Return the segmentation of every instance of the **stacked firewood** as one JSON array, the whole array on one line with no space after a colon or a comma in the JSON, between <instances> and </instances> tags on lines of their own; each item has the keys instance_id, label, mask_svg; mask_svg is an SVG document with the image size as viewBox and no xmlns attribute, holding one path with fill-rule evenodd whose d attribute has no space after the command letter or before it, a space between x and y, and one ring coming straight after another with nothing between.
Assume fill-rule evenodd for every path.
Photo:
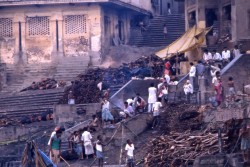
<instances>
[{"instance_id":1,"label":"stacked firewood","mask_svg":"<svg viewBox=\"0 0 250 167\"><path fill-rule=\"evenodd\" d=\"M219 152L218 135L217 133L214 134L207 131L201 132L194 134L190 131L183 132L185 133L172 132L168 135L162 135L150 141L147 150L150 150L145 158L145 166L153 167L154 166L171 166L175 167L185 165L187 165L195 160L196 157L206 155L212 155ZM227 138L226 134L222 134L222 139L224 143Z\"/></svg>"},{"instance_id":2,"label":"stacked firewood","mask_svg":"<svg viewBox=\"0 0 250 167\"><path fill-rule=\"evenodd\" d=\"M31 90L42 90L53 89L61 87L64 87L66 84L67 83L63 81L59 81L59 82L54 79L50 78L42 78L44 79L40 79L42 80L38 82L33 82L30 86L22 90L21 91L21 92Z\"/></svg>"},{"instance_id":3,"label":"stacked firewood","mask_svg":"<svg viewBox=\"0 0 250 167\"><path fill-rule=\"evenodd\" d=\"M143 57L135 61L127 64L124 64L118 68L114 68L100 69L102 68L89 69L83 74L79 74L76 80L71 82L72 84L65 89L65 93L63 97L60 101L60 103L64 104L68 102L68 98L70 91L72 92L76 102L76 104L89 103L94 103L99 102L102 96L102 92L97 88L97 84L102 81L103 85L103 90L107 90L107 89L117 85L122 85L129 81L133 77L143 78L148 77L155 77L153 78L161 77L163 73L163 60L162 60L155 56L149 57Z\"/></svg>"}]
</instances>

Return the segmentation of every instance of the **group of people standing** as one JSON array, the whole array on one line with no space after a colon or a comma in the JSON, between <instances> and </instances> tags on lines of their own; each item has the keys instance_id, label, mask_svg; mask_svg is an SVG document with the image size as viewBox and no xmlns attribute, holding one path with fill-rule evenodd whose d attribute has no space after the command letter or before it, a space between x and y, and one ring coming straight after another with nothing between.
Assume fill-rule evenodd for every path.
<instances>
[{"instance_id":1,"label":"group of people standing","mask_svg":"<svg viewBox=\"0 0 250 167\"><path fill-rule=\"evenodd\" d=\"M69 146L71 152L75 152L80 160L84 160L84 154L87 160L89 157L96 158L98 161L98 165L99 167L103 167L104 162L103 147L107 145L108 144L104 144L103 139L101 135L98 135L95 142L93 142L93 137L91 133L89 131L89 127L86 127L82 130L76 131L68 138ZM60 128L56 127L54 131L53 131L51 135L48 143L50 152L50 158L55 165L59 165L60 159L64 159L61 156L61 147L62 141L61 137L63 132ZM135 148L134 145L130 139L128 139L125 148L126 152L127 150L127 155L126 159L127 161L128 167L134 167L134 153L133 153Z\"/></svg>"},{"instance_id":2,"label":"group of people standing","mask_svg":"<svg viewBox=\"0 0 250 167\"><path fill-rule=\"evenodd\" d=\"M207 82L212 84L212 89L215 93L215 96L210 98L212 103L214 106L218 106L222 103L224 95L224 90L222 81L221 76L221 69L226 66L229 62L233 60L235 57L240 56L240 52L237 45L236 44L233 51L233 55L225 46L222 52L222 54L218 53L215 49L211 54L207 49L204 50L203 59L198 61L196 65L192 62L190 63L189 80L187 80L183 87L185 93L188 97L191 94L193 94L194 90L200 90L200 87L201 79L209 80L209 78L212 78L210 83L209 81ZM233 77L229 77L227 85L228 89L227 96L228 94L228 99L231 101L235 99L235 94L236 94Z\"/></svg>"}]
</instances>

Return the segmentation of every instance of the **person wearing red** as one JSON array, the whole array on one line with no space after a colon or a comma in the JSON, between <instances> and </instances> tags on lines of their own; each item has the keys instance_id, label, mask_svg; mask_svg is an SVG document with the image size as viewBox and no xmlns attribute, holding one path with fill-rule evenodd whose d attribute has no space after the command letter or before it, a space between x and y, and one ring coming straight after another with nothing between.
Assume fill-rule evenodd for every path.
<instances>
[{"instance_id":1,"label":"person wearing red","mask_svg":"<svg viewBox=\"0 0 250 167\"><path fill-rule=\"evenodd\" d=\"M165 74L170 75L171 75L170 68L171 70L171 65L170 61L167 60L165 64L164 65L165 69L164 74L167 75Z\"/></svg>"}]
</instances>

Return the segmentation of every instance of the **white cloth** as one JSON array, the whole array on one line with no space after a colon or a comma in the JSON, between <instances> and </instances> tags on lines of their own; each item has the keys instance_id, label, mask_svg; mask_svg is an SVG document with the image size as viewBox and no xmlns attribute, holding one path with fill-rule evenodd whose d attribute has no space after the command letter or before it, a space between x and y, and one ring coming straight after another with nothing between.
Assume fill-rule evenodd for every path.
<instances>
[{"instance_id":1,"label":"white cloth","mask_svg":"<svg viewBox=\"0 0 250 167\"><path fill-rule=\"evenodd\" d=\"M162 106L162 103L160 102L155 102L153 105L153 111L159 111Z\"/></svg>"},{"instance_id":2,"label":"white cloth","mask_svg":"<svg viewBox=\"0 0 250 167\"><path fill-rule=\"evenodd\" d=\"M165 79L168 85L170 82L170 76L167 74L165 74Z\"/></svg>"},{"instance_id":3,"label":"white cloth","mask_svg":"<svg viewBox=\"0 0 250 167\"><path fill-rule=\"evenodd\" d=\"M235 57L242 55L240 54L240 50L238 49L234 49L233 52Z\"/></svg>"},{"instance_id":4,"label":"white cloth","mask_svg":"<svg viewBox=\"0 0 250 167\"><path fill-rule=\"evenodd\" d=\"M229 60L230 58L230 51L228 50L226 51L222 51L222 59L224 59Z\"/></svg>"},{"instance_id":5,"label":"white cloth","mask_svg":"<svg viewBox=\"0 0 250 167\"><path fill-rule=\"evenodd\" d=\"M102 89L102 82L101 82L97 84L97 88L101 91Z\"/></svg>"},{"instance_id":6,"label":"white cloth","mask_svg":"<svg viewBox=\"0 0 250 167\"><path fill-rule=\"evenodd\" d=\"M158 91L160 89L163 84L164 83L160 83L157 85Z\"/></svg>"},{"instance_id":7,"label":"white cloth","mask_svg":"<svg viewBox=\"0 0 250 167\"><path fill-rule=\"evenodd\" d=\"M134 100L132 99L127 99L127 101L126 101L129 105L134 103Z\"/></svg>"},{"instance_id":8,"label":"white cloth","mask_svg":"<svg viewBox=\"0 0 250 167\"><path fill-rule=\"evenodd\" d=\"M212 83L214 86L218 86L219 82L217 77L215 75L212 79Z\"/></svg>"},{"instance_id":9,"label":"white cloth","mask_svg":"<svg viewBox=\"0 0 250 167\"><path fill-rule=\"evenodd\" d=\"M81 137L81 140L85 143L86 142L90 142L92 138L92 134L91 136L90 132L86 131L84 131Z\"/></svg>"},{"instance_id":10,"label":"white cloth","mask_svg":"<svg viewBox=\"0 0 250 167\"><path fill-rule=\"evenodd\" d=\"M130 116L131 117L135 116L134 115L134 111L132 106L128 106L128 107L124 109L124 112Z\"/></svg>"},{"instance_id":11,"label":"white cloth","mask_svg":"<svg viewBox=\"0 0 250 167\"><path fill-rule=\"evenodd\" d=\"M163 94L166 95L168 94L168 89L165 87L162 91Z\"/></svg>"},{"instance_id":12,"label":"white cloth","mask_svg":"<svg viewBox=\"0 0 250 167\"><path fill-rule=\"evenodd\" d=\"M110 103L107 101L103 104L102 109L103 110L107 108L109 110Z\"/></svg>"},{"instance_id":13,"label":"white cloth","mask_svg":"<svg viewBox=\"0 0 250 167\"><path fill-rule=\"evenodd\" d=\"M196 68L193 64L193 66L191 66L189 74L190 77L195 77L196 73Z\"/></svg>"},{"instance_id":14,"label":"white cloth","mask_svg":"<svg viewBox=\"0 0 250 167\"><path fill-rule=\"evenodd\" d=\"M213 60L222 60L222 58L220 54L221 53L216 52L213 56Z\"/></svg>"},{"instance_id":15,"label":"white cloth","mask_svg":"<svg viewBox=\"0 0 250 167\"><path fill-rule=\"evenodd\" d=\"M190 84L184 84L183 88L184 90L185 95L188 95L186 94L190 93L192 94L193 92L193 88L192 84L188 83Z\"/></svg>"},{"instance_id":16,"label":"white cloth","mask_svg":"<svg viewBox=\"0 0 250 167\"><path fill-rule=\"evenodd\" d=\"M215 77L217 71L220 71L220 68L215 66L211 66L211 70L210 73L212 77Z\"/></svg>"},{"instance_id":17,"label":"white cloth","mask_svg":"<svg viewBox=\"0 0 250 167\"><path fill-rule=\"evenodd\" d=\"M148 90L149 95L148 98L148 103L155 103L157 100L157 89L154 87L149 87Z\"/></svg>"},{"instance_id":18,"label":"white cloth","mask_svg":"<svg viewBox=\"0 0 250 167\"><path fill-rule=\"evenodd\" d=\"M132 145L126 144L125 149L127 151L127 155L131 157L133 157L134 146L135 145L131 144Z\"/></svg>"},{"instance_id":19,"label":"white cloth","mask_svg":"<svg viewBox=\"0 0 250 167\"><path fill-rule=\"evenodd\" d=\"M212 55L209 51L208 53L204 53L203 55L203 59L206 61L208 61L212 59Z\"/></svg>"},{"instance_id":20,"label":"white cloth","mask_svg":"<svg viewBox=\"0 0 250 167\"><path fill-rule=\"evenodd\" d=\"M48 145L52 144L51 143L51 139L55 137L56 135L56 131L53 131L51 134L50 138L48 142Z\"/></svg>"},{"instance_id":21,"label":"white cloth","mask_svg":"<svg viewBox=\"0 0 250 167\"><path fill-rule=\"evenodd\" d=\"M96 150L102 152L103 150L102 145L97 143L100 141L98 140L96 143Z\"/></svg>"}]
</instances>

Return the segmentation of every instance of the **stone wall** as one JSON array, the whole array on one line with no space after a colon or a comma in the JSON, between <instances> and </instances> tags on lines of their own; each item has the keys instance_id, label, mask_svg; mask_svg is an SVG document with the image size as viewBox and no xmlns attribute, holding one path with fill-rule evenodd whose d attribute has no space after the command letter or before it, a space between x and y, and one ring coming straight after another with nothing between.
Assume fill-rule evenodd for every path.
<instances>
[{"instance_id":1,"label":"stone wall","mask_svg":"<svg viewBox=\"0 0 250 167\"><path fill-rule=\"evenodd\" d=\"M225 89L225 93L227 94L228 93L227 90L228 90L227 86L227 82L229 77L232 76L234 79L236 90L237 91L243 91L243 85L246 85L250 83L250 65L249 67L250 61L250 55L243 55L231 68L222 75L223 85Z\"/></svg>"},{"instance_id":2,"label":"stone wall","mask_svg":"<svg viewBox=\"0 0 250 167\"><path fill-rule=\"evenodd\" d=\"M0 52L2 61L9 64L13 64L21 61L25 63L47 63L52 61L63 55L68 56L89 56L89 54L94 52L98 54L101 48L101 24L100 20L101 16L101 8L98 3L89 5L85 4L74 5L64 4L66 5L42 6L39 5L35 6L23 6L1 7L1 13L0 20L3 26L0 31Z\"/></svg>"},{"instance_id":3,"label":"stone wall","mask_svg":"<svg viewBox=\"0 0 250 167\"><path fill-rule=\"evenodd\" d=\"M250 40L250 1L248 0L237 0L237 4L236 1L233 5L233 8L235 5L235 11L233 11L233 15L234 14L232 18L232 26L236 26L234 31L235 35L235 40L239 40L248 39L249 42Z\"/></svg>"},{"instance_id":4,"label":"stone wall","mask_svg":"<svg viewBox=\"0 0 250 167\"><path fill-rule=\"evenodd\" d=\"M3 64L1 64L0 62L0 92L2 89L4 85L5 87L7 79L6 74L6 64L1 63Z\"/></svg>"},{"instance_id":5,"label":"stone wall","mask_svg":"<svg viewBox=\"0 0 250 167\"><path fill-rule=\"evenodd\" d=\"M96 114L96 112L99 112L101 108L101 104L97 103L89 103L91 104L73 105L66 105L68 104L62 105L56 105L54 111L54 123L57 125L62 125L68 122L82 122L88 119L90 119L93 114ZM81 111L85 111L85 112L81 114L77 113L77 109L78 110L81 109L83 110Z\"/></svg>"},{"instance_id":6,"label":"stone wall","mask_svg":"<svg viewBox=\"0 0 250 167\"><path fill-rule=\"evenodd\" d=\"M18 126L12 126L2 127L0 130L0 142L10 142L18 139L19 136L21 140L29 138L28 137L28 134L33 134L37 133L42 130L49 130L49 131L54 128L53 122L42 122L40 123L35 123L26 125Z\"/></svg>"},{"instance_id":7,"label":"stone wall","mask_svg":"<svg viewBox=\"0 0 250 167\"><path fill-rule=\"evenodd\" d=\"M13 38L0 38L0 59L2 63L13 64L14 64L15 60L15 39Z\"/></svg>"}]
</instances>

